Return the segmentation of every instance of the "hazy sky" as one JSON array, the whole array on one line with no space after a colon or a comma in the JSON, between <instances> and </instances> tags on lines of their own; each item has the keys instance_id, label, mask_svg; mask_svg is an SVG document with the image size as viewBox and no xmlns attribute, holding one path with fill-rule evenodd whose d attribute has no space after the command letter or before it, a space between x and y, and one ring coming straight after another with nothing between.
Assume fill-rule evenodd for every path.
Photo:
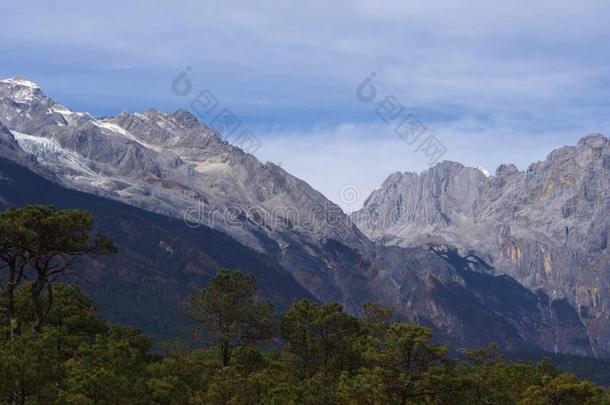
<instances>
[{"instance_id":1,"label":"hazy sky","mask_svg":"<svg viewBox=\"0 0 610 405\"><path fill-rule=\"evenodd\" d=\"M417 150L418 143L407 144L394 131L396 122L386 123L375 112L380 101L391 95L426 128L420 140L432 134L448 149L442 159L457 160L472 166L482 166L493 172L499 163L515 162L522 170L557 146L576 143L581 136L593 132L610 133L610 2L606 1L396 1L351 0L347 1L118 1L1 1L0 77L25 76L38 83L48 95L76 111L88 111L97 115L113 115L125 109L137 111L152 107L169 111L188 106L193 94L206 88L263 141L256 155L279 164L351 211L391 173L397 171L420 171L428 167L426 155ZM170 91L173 79L188 66L193 93L182 98ZM366 104L356 97L357 86L374 71L375 100ZM349 205L339 199L344 184L358 187L361 197Z\"/></svg>"}]
</instances>

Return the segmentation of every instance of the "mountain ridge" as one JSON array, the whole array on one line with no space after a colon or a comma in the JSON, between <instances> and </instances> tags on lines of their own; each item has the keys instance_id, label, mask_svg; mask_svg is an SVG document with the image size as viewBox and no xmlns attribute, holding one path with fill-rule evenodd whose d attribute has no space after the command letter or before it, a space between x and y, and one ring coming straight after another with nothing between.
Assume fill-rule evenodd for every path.
<instances>
[{"instance_id":1,"label":"mountain ridge","mask_svg":"<svg viewBox=\"0 0 610 405\"><path fill-rule=\"evenodd\" d=\"M465 254L472 252L492 264L493 274L508 274L533 291L542 290L555 299L566 299L579 310L580 317L588 326L593 349L607 357L609 348L606 342L609 330L607 315L609 292L608 276L610 272L608 245L610 206L610 141L600 133L583 137L575 146L566 146L552 151L545 160L533 163L525 171L520 171L513 165L500 165L493 176L488 177L458 163L443 162L419 174L393 174L368 197L362 209L351 215L352 220L373 240L382 245L414 246L432 243L445 243Z\"/></svg>"},{"instance_id":2,"label":"mountain ridge","mask_svg":"<svg viewBox=\"0 0 610 405\"><path fill-rule=\"evenodd\" d=\"M222 140L218 133L198 121L186 110L167 114L152 109L141 113L121 112L117 117L97 119L86 113L75 113L44 95L39 87L15 81L0 81L0 122L6 126L24 153L34 156L37 165L54 176L55 182L64 187L115 200L155 213L184 220L184 227L210 227L227 234L241 243L270 257L317 301L340 301L351 313L358 313L363 302L370 301L396 308L400 318L427 325L461 346L484 345L495 339L506 349L533 348L587 355L593 353L575 309L569 303L566 310L558 298L528 290L513 279L495 275L487 257L457 251L447 243L423 244L404 248L372 242L340 208L306 183L273 164L265 163ZM470 212L462 207L472 201L473 193L466 193L462 199L438 205L456 208L456 214L464 216ZM429 209L429 220L447 223L442 211ZM484 173L474 168L467 178L475 182ZM450 172L458 166L447 164L438 170ZM442 191L435 182L430 182L434 193Z\"/></svg>"}]
</instances>

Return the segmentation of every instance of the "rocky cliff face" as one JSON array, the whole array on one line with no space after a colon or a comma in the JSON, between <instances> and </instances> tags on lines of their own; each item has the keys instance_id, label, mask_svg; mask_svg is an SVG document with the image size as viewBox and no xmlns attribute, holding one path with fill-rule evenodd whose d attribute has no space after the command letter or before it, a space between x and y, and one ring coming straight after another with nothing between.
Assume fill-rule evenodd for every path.
<instances>
[{"instance_id":1,"label":"rocky cliff face","mask_svg":"<svg viewBox=\"0 0 610 405\"><path fill-rule=\"evenodd\" d=\"M592 354L585 327L574 308L559 295L549 292L534 293L508 277L495 275L489 264L493 251L482 251L483 259L474 254L458 254L449 235L458 227L475 227L475 219L483 215L478 200L490 183L479 171L448 163L440 164L429 178L397 174L387 181L386 188L395 190L386 196L371 197L366 204L387 208L398 219L405 218L413 231L405 241L419 241L416 247L406 248L372 243L339 208L307 184L271 163L261 163L253 156L227 143L214 131L183 110L169 114L151 110L141 113L124 112L113 118L97 119L86 113L74 112L45 96L37 85L23 78L0 80L0 121L5 127L4 157L19 162L24 157L52 176L54 181L65 187L120 201L149 211L184 220L184 228L204 226L217 229L264 254L277 263L310 294L320 301L339 301L356 314L362 302L373 301L398 308L398 316L431 326L459 346L479 346L494 340L511 350L541 349L583 354ZM366 227L360 217L354 217L367 233L390 244L402 244L403 240L373 221ZM494 227L491 234L481 227L481 239L492 239L499 231ZM402 193L402 184L413 184L415 189ZM512 234L504 232L504 237L512 250ZM419 228L428 230L429 234L414 235ZM438 240L436 231L443 231L447 238ZM419 238L430 238L433 243L421 244Z\"/></svg>"},{"instance_id":2,"label":"rocky cliff face","mask_svg":"<svg viewBox=\"0 0 610 405\"><path fill-rule=\"evenodd\" d=\"M576 146L563 147L551 153L545 161L534 163L523 173L512 165L503 165L489 178L479 171L453 162L443 162L420 174L408 173L391 175L366 201L363 208L351 217L363 232L379 243L388 245L415 246L443 243L456 248L463 255L474 254L484 259L490 266L489 273L509 275L533 291L540 291L552 299L565 300L578 309L578 316L587 326L590 341L595 353L606 358L610 353L610 322L608 317L610 301L610 263L608 251L610 207L610 141L600 134L585 136Z\"/></svg>"}]
</instances>

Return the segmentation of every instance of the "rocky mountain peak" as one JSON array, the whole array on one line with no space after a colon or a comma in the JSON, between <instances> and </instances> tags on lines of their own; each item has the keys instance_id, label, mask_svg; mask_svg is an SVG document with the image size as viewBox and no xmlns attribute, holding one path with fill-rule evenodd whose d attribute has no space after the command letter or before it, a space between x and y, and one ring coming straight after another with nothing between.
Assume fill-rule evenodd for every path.
<instances>
[{"instance_id":1,"label":"rocky mountain peak","mask_svg":"<svg viewBox=\"0 0 610 405\"><path fill-rule=\"evenodd\" d=\"M599 158L604 152L604 150L608 151L608 138L601 134L590 134L580 139L576 146L565 146L552 151L545 161L536 163L532 165L532 169L528 170L529 171L534 170L534 167L541 165L550 165L561 164L566 161L573 161L582 166L589 164Z\"/></svg>"},{"instance_id":2,"label":"rocky mountain peak","mask_svg":"<svg viewBox=\"0 0 610 405\"><path fill-rule=\"evenodd\" d=\"M610 308L610 256L608 251L610 229L610 142L601 133L584 136L575 146L566 146L551 152L545 160L534 163L523 173L511 164L499 165L494 177L486 178L479 171L456 164L443 162L417 176L399 177L394 173L369 198L362 209L351 216L354 221L366 235L379 243L406 247L434 243L443 243L463 252L471 252L493 263L495 274L507 274L531 289L543 291L554 299L565 299L581 310L582 319L589 328L591 341L598 353L610 354L610 344L599 336L610 336L610 321L602 317Z\"/></svg>"},{"instance_id":3,"label":"rocky mountain peak","mask_svg":"<svg viewBox=\"0 0 610 405\"><path fill-rule=\"evenodd\" d=\"M356 225L368 236L375 241L391 244L427 239L427 234L434 234L437 230L471 221L475 207L475 203L480 194L480 190L489 180L480 170L466 167L456 162L444 161L419 174L406 172L393 174L365 200L363 208L350 216Z\"/></svg>"},{"instance_id":4,"label":"rocky mountain peak","mask_svg":"<svg viewBox=\"0 0 610 405\"><path fill-rule=\"evenodd\" d=\"M187 110L181 108L171 114L170 115L173 120L178 123L185 128L190 129L194 129L204 125L198 121L196 117Z\"/></svg>"},{"instance_id":5,"label":"rocky mountain peak","mask_svg":"<svg viewBox=\"0 0 610 405\"><path fill-rule=\"evenodd\" d=\"M590 134L580 139L577 145L578 148L582 148L589 147L595 149L602 149L608 145L609 139L602 134L598 133L593 133L595 134Z\"/></svg>"},{"instance_id":6,"label":"rocky mountain peak","mask_svg":"<svg viewBox=\"0 0 610 405\"><path fill-rule=\"evenodd\" d=\"M21 77L13 77L8 79L0 80L0 90L9 94L14 98L15 101L26 103L36 98L44 97L39 86L31 80Z\"/></svg>"},{"instance_id":7,"label":"rocky mountain peak","mask_svg":"<svg viewBox=\"0 0 610 405\"><path fill-rule=\"evenodd\" d=\"M17 76L6 79L0 80L0 83L11 86L26 87L33 89L40 89L40 86L28 79L20 76Z\"/></svg>"},{"instance_id":8,"label":"rocky mountain peak","mask_svg":"<svg viewBox=\"0 0 610 405\"><path fill-rule=\"evenodd\" d=\"M91 191L157 212L178 217L182 217L203 202L208 205L205 212L198 213L197 217L201 222L226 231L251 247L261 248L258 235L282 231L288 222L292 228L310 227L304 231L313 239L339 238L347 241L360 248L359 238L365 239L340 210L303 182L271 164L262 164L256 158L223 140L217 132L198 122L194 116L185 110L167 113L154 109L133 113L125 110L113 118L97 119L86 113L75 113L47 98L42 102L33 99L23 104L15 105L14 94L0 89L0 121L15 133L20 146L37 157L48 170L59 174L65 185L85 191ZM330 223L331 219L323 212L318 215L313 213L317 207L328 207L342 218L340 227ZM249 217L249 208L266 210L271 217L262 222ZM236 208L240 209L239 222L244 225L237 227L227 222L236 220L230 215L225 215L224 211ZM284 218L294 211L304 211L297 220ZM207 209L224 212L215 218L208 217Z\"/></svg>"},{"instance_id":9,"label":"rocky mountain peak","mask_svg":"<svg viewBox=\"0 0 610 405\"><path fill-rule=\"evenodd\" d=\"M458 162L445 160L437 163L425 172L423 173L429 173L448 174L457 173L464 169L464 165Z\"/></svg>"},{"instance_id":10,"label":"rocky mountain peak","mask_svg":"<svg viewBox=\"0 0 610 405\"><path fill-rule=\"evenodd\" d=\"M513 164L502 164L496 169L495 176L498 177L507 177L520 173L519 169Z\"/></svg>"},{"instance_id":11,"label":"rocky mountain peak","mask_svg":"<svg viewBox=\"0 0 610 405\"><path fill-rule=\"evenodd\" d=\"M41 87L29 79L26 78L22 76L15 76L7 79L0 80L0 82L4 83L11 84L18 86L24 86L38 89Z\"/></svg>"}]
</instances>

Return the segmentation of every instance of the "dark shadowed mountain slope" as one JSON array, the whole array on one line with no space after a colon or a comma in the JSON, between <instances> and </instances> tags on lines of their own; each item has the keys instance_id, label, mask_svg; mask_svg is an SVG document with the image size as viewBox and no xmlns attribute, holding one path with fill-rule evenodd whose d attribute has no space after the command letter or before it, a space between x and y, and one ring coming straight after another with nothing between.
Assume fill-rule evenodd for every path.
<instances>
[{"instance_id":1,"label":"dark shadowed mountain slope","mask_svg":"<svg viewBox=\"0 0 610 405\"><path fill-rule=\"evenodd\" d=\"M101 315L112 321L140 326L144 331L157 337L170 338L180 335L187 321L184 315L182 304L187 295L205 286L219 268L240 269L255 274L264 295L271 298L281 307L286 307L299 298L314 298L270 258L239 243L227 235L203 226L191 228L182 221L152 213L101 197L63 188L10 161L0 158L0 208L30 204L50 204L60 208L76 208L88 210L95 216L97 230L106 233L118 246L119 251L116 255L83 260L79 265L79 271L73 278L94 300L99 307Z\"/></svg>"}]
</instances>

